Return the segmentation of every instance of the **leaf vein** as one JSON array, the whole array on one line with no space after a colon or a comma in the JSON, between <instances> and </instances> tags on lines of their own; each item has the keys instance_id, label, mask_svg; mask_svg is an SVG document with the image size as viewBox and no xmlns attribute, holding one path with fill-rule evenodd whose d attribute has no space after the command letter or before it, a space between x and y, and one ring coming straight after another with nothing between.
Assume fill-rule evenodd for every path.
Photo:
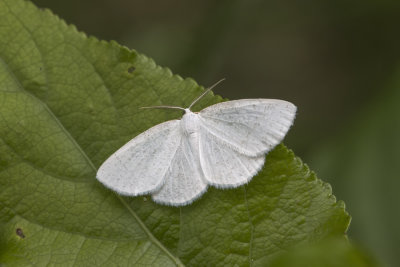
<instances>
[{"instance_id":1,"label":"leaf vein","mask_svg":"<svg viewBox=\"0 0 400 267\"><path fill-rule=\"evenodd\" d=\"M251 234L249 244L249 265L251 266L253 265L252 252L252 248L254 236L254 228L255 228L253 223L251 214L250 213L249 206L247 198L247 192L245 186L243 186L244 192L244 197L247 211L250 225L251 227Z\"/></svg>"}]
</instances>

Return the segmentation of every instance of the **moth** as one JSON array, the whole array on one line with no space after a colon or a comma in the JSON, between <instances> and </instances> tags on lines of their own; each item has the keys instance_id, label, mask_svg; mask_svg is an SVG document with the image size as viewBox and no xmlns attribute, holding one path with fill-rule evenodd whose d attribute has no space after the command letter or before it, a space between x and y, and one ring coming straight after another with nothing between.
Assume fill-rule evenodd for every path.
<instances>
[{"instance_id":1,"label":"moth","mask_svg":"<svg viewBox=\"0 0 400 267\"><path fill-rule=\"evenodd\" d=\"M223 102L208 107L196 113L191 111L192 107L216 85L208 89L187 108L168 106L157 106L148 108L167 108L183 110L184 114L180 120L172 120L161 123L149 129L132 139L113 154L102 164L97 173L97 179L107 187L122 195L131 196L150 194L155 202L162 204L174 206L183 206L191 203L204 193L209 185L219 188L234 188L247 183L257 174L264 164L266 154L282 141L294 121L297 107L288 101L273 99L245 99Z\"/></svg>"}]
</instances>

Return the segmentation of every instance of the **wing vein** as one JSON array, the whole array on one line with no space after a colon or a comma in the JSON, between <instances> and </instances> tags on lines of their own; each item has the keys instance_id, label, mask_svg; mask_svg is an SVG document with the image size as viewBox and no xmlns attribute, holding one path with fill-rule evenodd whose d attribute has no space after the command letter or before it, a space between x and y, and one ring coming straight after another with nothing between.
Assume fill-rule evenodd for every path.
<instances>
[{"instance_id":1,"label":"wing vein","mask_svg":"<svg viewBox=\"0 0 400 267\"><path fill-rule=\"evenodd\" d=\"M221 141L237 152L238 152L245 155L250 154L248 151L245 151L243 150L235 144L231 142L222 136L217 133L219 130L215 128L208 125L203 124L202 126L204 130L210 134L210 135L214 136L216 140L220 140L221 143Z\"/></svg>"}]
</instances>

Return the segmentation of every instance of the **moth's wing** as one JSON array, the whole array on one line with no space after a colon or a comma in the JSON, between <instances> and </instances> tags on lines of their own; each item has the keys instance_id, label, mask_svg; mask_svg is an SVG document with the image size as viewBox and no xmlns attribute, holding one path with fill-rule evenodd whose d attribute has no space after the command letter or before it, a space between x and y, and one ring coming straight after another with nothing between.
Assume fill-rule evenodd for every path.
<instances>
[{"instance_id":1,"label":"moth's wing","mask_svg":"<svg viewBox=\"0 0 400 267\"><path fill-rule=\"evenodd\" d=\"M134 196L153 192L159 189L164 183L165 175L168 171L172 163L174 156L180 145L181 139L181 134L179 124L179 120L172 120L157 125L137 136L122 147L112 155L102 164L97 173L97 179L107 187L123 195Z\"/></svg>"},{"instance_id":2,"label":"moth's wing","mask_svg":"<svg viewBox=\"0 0 400 267\"><path fill-rule=\"evenodd\" d=\"M201 169L199 159L198 150L192 151L188 138L185 135L181 140L181 144L178 149L165 177L165 183L160 190L153 193L152 196L153 200L158 203L174 206L180 206L188 204L192 202L199 197L206 191L207 187L202 170Z\"/></svg>"},{"instance_id":3,"label":"moth's wing","mask_svg":"<svg viewBox=\"0 0 400 267\"><path fill-rule=\"evenodd\" d=\"M200 161L205 178L208 183L214 186L222 188L230 188L239 186L250 181L253 176L255 176L265 163L265 155L263 154L260 156L252 157L242 154L228 146L224 141L208 132L204 127L200 127Z\"/></svg>"},{"instance_id":4,"label":"moth's wing","mask_svg":"<svg viewBox=\"0 0 400 267\"><path fill-rule=\"evenodd\" d=\"M245 99L223 102L206 108L199 112L201 123L206 128L209 133L222 141L228 146L244 155L251 156L260 156L266 153L282 141L293 122L296 112L296 107L291 103L283 100L267 99Z\"/></svg>"}]
</instances>

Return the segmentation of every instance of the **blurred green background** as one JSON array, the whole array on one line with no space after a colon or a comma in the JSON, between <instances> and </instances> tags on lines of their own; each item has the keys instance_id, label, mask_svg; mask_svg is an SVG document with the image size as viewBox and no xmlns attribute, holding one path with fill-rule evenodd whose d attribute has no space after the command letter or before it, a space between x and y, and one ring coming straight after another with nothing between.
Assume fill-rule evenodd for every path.
<instances>
[{"instance_id":1,"label":"blurred green background","mask_svg":"<svg viewBox=\"0 0 400 267\"><path fill-rule=\"evenodd\" d=\"M323 180L331 183L335 195L346 202L347 208L353 218L349 233L349 238L377 257L384 265L395 266L399 264L400 244L400 180L400 1L382 0L347 1L341 0L323 1L309 0L267 1L253 0L189 1L85 0L32 0L36 5L50 9L68 22L76 25L78 29L101 39L112 40L152 57L160 65L169 67L173 72L185 77L191 77L204 86L209 86L225 76L226 81L214 91L228 99L251 98L281 98L295 103L299 109L295 124L285 141L286 145L294 150Z\"/></svg>"}]
</instances>

